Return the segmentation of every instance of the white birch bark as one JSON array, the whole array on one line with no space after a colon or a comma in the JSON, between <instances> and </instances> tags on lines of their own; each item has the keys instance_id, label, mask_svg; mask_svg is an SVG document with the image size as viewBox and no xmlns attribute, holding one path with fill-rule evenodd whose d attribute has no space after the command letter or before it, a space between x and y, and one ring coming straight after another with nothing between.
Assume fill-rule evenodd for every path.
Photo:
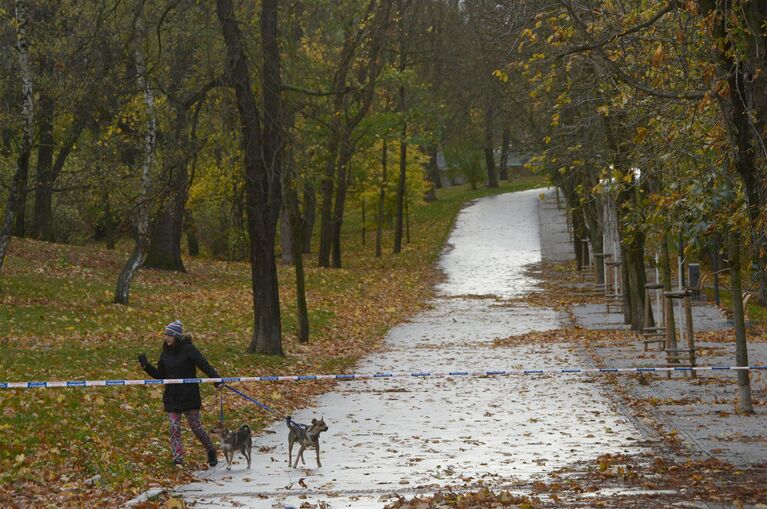
<instances>
[{"instance_id":1,"label":"white birch bark","mask_svg":"<svg viewBox=\"0 0 767 509\"><path fill-rule=\"evenodd\" d=\"M12 228L15 216L16 202L21 191L21 186L25 184L22 177L28 173L29 159L31 150L34 119L32 78L27 37L28 10L26 0L15 0L15 15L17 27L17 47L22 89L22 109L23 123L21 144L17 167L7 200L0 232L0 270L2 269L7 252L10 245Z\"/></svg>"},{"instance_id":2,"label":"white birch bark","mask_svg":"<svg viewBox=\"0 0 767 509\"><path fill-rule=\"evenodd\" d=\"M144 95L144 99L147 111L147 123L144 141L144 160L142 168L141 190L136 209L136 226L137 234L135 247L118 278L115 296L115 303L129 304L130 285L132 280L145 261L148 254L150 240L149 229L149 198L151 187L151 173L154 162L154 157L156 141L156 117L154 96L148 79L145 58L140 48L135 51L138 84ZM143 25L143 20L139 19L137 25L139 33L145 36L146 32Z\"/></svg>"}]
</instances>

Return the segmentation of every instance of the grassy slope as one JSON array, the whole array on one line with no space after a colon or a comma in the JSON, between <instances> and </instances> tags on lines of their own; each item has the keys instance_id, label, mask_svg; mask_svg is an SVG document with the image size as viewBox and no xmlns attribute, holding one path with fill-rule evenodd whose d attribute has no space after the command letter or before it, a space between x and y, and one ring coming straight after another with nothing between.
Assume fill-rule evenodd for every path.
<instances>
[{"instance_id":1,"label":"grassy slope","mask_svg":"<svg viewBox=\"0 0 767 509\"><path fill-rule=\"evenodd\" d=\"M143 270L133 284L130 307L111 303L114 283L127 253L109 251L97 246L75 247L15 239L3 273L0 277L0 377L7 381L40 380L145 378L136 361L137 353L145 351L153 362L159 355L163 325L179 317L194 335L195 343L224 376L336 372L350 368L356 360L378 346L389 328L423 307L439 274L434 265L462 203L480 196L533 187L541 180L530 179L494 189L451 188L438 191L439 201L411 210L411 241L398 256L391 254L392 232L386 232L385 255L379 259L373 258L373 236L369 234L367 246L361 244L358 217L351 211L344 240L344 269L318 269L314 255L307 255L307 283L312 335L309 346L295 342L294 275L290 267L280 267L285 357L267 357L244 353L252 330L252 304L249 264L192 259L186 261L188 274ZM46 504L78 506L89 497L108 505L152 486L180 483L188 474L171 467L160 388L122 387L114 388L15 390L0 390L0 503ZM331 386L325 382L251 384L246 390L280 411L287 413ZM227 419L249 422L258 429L270 420L254 406L228 398ZM202 386L204 423L210 426L217 417L217 402L211 385ZM203 452L188 431L183 434L191 467L202 467ZM98 473L102 480L89 487L83 482Z\"/></svg>"}]
</instances>

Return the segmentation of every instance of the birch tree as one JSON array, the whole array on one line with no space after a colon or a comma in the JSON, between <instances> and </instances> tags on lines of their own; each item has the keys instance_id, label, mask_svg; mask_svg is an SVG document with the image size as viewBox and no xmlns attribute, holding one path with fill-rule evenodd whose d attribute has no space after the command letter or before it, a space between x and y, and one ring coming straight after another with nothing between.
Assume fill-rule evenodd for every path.
<instances>
[{"instance_id":1,"label":"birch tree","mask_svg":"<svg viewBox=\"0 0 767 509\"><path fill-rule=\"evenodd\" d=\"M118 278L115 293L115 303L124 304L129 304L130 285L133 279L143 264L147 256L150 242L149 227L149 199L151 188L151 174L155 158L156 134L157 126L154 94L149 82L145 60L145 55L139 47L135 51L138 90L142 90L147 115L143 147L143 158L141 178L141 188L138 200L135 206L135 217L136 237L134 249L124 266ZM137 25L141 34L146 35L141 13Z\"/></svg>"},{"instance_id":2,"label":"birch tree","mask_svg":"<svg viewBox=\"0 0 767 509\"><path fill-rule=\"evenodd\" d=\"M22 114L23 120L21 142L16 169L7 200L0 232L0 269L1 271L11 241L11 237L18 198L22 193L22 188L26 183L29 167L29 161L32 148L32 133L34 125L33 93L32 74L30 64L27 30L29 15L27 2L23 0L15 0L16 42L21 77L22 103Z\"/></svg>"}]
</instances>

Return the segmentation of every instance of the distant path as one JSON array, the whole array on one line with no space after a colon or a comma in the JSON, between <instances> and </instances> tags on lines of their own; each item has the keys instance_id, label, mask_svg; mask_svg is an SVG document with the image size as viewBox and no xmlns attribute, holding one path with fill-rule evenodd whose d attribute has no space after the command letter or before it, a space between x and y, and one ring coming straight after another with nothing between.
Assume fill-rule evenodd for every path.
<instances>
[{"instance_id":1,"label":"distant path","mask_svg":"<svg viewBox=\"0 0 767 509\"><path fill-rule=\"evenodd\" d=\"M643 436L600 392L600 385L576 376L547 378L396 379L346 382L318 399L315 406L293 416L302 423L322 414L331 429L323 435L322 468L316 468L313 451L306 454L307 468L292 469L287 466L287 427L279 422L255 441L252 470L247 470L241 461L229 472L200 473L210 479L179 487L177 492L197 507L243 507L271 508L325 501L332 507L377 508L385 506L387 493L407 495L441 486L477 483L526 485L560 467L606 453L635 452ZM492 349L492 340L531 331L561 327L562 319L556 312L499 302L528 293L534 284L524 274L524 266L541 260L537 206L541 189L483 198L463 209L440 262L446 275L431 309L389 331L384 350L358 363L358 372L434 370L483 370L589 364L586 356L563 345L526 345Z\"/></svg>"}]
</instances>

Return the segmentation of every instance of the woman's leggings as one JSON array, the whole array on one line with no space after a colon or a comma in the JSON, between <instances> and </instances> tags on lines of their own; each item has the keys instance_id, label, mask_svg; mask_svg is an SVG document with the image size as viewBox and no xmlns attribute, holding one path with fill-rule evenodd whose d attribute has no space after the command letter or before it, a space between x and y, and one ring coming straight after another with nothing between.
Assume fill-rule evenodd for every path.
<instances>
[{"instance_id":1,"label":"woman's leggings","mask_svg":"<svg viewBox=\"0 0 767 509\"><path fill-rule=\"evenodd\" d=\"M183 461L184 453L181 437L181 414L185 415L192 431L197 438L208 451L215 449L214 445L202 426L199 410L190 410L182 412L168 412L170 423L170 437L171 447L174 459L179 462Z\"/></svg>"}]
</instances>

